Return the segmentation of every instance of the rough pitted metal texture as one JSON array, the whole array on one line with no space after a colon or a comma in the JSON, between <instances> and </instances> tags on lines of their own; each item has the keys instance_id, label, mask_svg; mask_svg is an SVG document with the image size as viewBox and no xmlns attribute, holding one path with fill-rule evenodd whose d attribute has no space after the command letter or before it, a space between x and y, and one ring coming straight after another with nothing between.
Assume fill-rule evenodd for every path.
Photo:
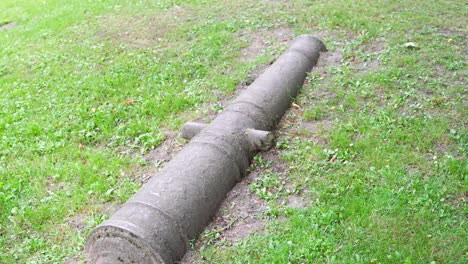
<instances>
[{"instance_id":1,"label":"rough pitted metal texture","mask_svg":"<svg viewBox=\"0 0 468 264\"><path fill-rule=\"evenodd\" d=\"M245 131L251 129L268 131L273 129L290 104L290 100L295 96L302 85L307 74L316 63L321 51L325 51L325 47L319 39L309 35L303 35L298 37L284 53L254 82L221 113L210 124L205 127L180 151L178 155L144 185L139 191L117 210L113 216L93 230L88 239L85 251L88 259L94 263L174 263L183 257L189 246L189 241L197 236L208 223L227 194L233 187L246 174L250 161L257 150L252 148Z\"/></svg>"}]
</instances>

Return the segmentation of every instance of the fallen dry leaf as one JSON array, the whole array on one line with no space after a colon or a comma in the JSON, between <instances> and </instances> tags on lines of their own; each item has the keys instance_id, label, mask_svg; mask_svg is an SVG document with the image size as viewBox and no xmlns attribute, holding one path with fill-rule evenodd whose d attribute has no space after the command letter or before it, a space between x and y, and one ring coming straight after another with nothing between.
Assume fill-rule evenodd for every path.
<instances>
[{"instance_id":1,"label":"fallen dry leaf","mask_svg":"<svg viewBox=\"0 0 468 264\"><path fill-rule=\"evenodd\" d=\"M335 251L335 253L339 252L343 247L343 245L340 245Z\"/></svg>"},{"instance_id":2,"label":"fallen dry leaf","mask_svg":"<svg viewBox=\"0 0 468 264\"><path fill-rule=\"evenodd\" d=\"M301 109L301 107L295 103L293 101L292 103L292 107L299 109Z\"/></svg>"},{"instance_id":3,"label":"fallen dry leaf","mask_svg":"<svg viewBox=\"0 0 468 264\"><path fill-rule=\"evenodd\" d=\"M419 47L416 43L412 42L408 42L402 45L405 46L403 47L410 49L419 49Z\"/></svg>"}]
</instances>

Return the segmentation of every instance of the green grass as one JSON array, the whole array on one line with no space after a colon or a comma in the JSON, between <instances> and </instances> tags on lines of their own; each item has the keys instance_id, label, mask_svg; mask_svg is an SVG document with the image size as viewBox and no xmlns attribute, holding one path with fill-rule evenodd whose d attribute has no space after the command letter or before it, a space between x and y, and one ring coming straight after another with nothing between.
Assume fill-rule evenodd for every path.
<instances>
[{"instance_id":1,"label":"green grass","mask_svg":"<svg viewBox=\"0 0 468 264\"><path fill-rule=\"evenodd\" d=\"M467 262L466 216L467 183L466 86L466 5L458 1L250 1L114 1L78 1L48 0L40 2L4 0L0 2L0 25L14 20L16 25L0 32L0 173L0 263L57 263L79 258L88 232L138 189L140 180L133 176L145 167L141 157L163 141L165 129L179 129L181 124L194 116L194 110L206 108L234 90L258 64L268 62L284 49L286 43L276 43L271 39L257 57L241 59L241 48L246 46L256 32L272 32L277 28L286 28L294 34L315 33L320 35L330 50L343 58L335 65L325 65L325 73L312 73L297 102L302 108L291 113L293 131L280 136L281 162L288 164L288 180L312 201L303 209L288 208L281 202L289 193L263 160L264 172L249 188L269 204L267 230L231 244L220 241L204 247L197 255L199 261L215 263L307 263L323 262L344 263L461 263ZM317 141L301 127L302 119L309 122L329 121L332 127L318 132L323 140ZM417 48L405 47L407 42L414 42Z\"/></svg>"}]
</instances>

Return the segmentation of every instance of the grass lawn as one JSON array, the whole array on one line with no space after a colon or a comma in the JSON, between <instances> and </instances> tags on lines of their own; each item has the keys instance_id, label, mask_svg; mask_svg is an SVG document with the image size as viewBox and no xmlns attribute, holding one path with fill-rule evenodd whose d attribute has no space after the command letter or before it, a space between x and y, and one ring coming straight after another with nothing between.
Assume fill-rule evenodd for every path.
<instances>
[{"instance_id":1,"label":"grass lawn","mask_svg":"<svg viewBox=\"0 0 468 264\"><path fill-rule=\"evenodd\" d=\"M206 117L221 110L224 102L281 53L293 37L305 33L317 34L330 50L322 56L320 64L310 75L300 95L280 125L276 149L257 157L252 168L258 175L249 182L249 191L267 206L257 217L263 222L262 230L235 240L226 239L224 231L212 226L202 233L192 252L192 262L205 263L468 263L468 245L466 221L468 216L467 112L467 4L462 1L346 1L342 0L316 1L133 0L129 1L1 0L0 8L0 263L80 263L86 236L139 188L146 172L157 169L162 164L151 159L159 145L171 140L184 142L174 135L187 120ZM290 206L292 198L306 201L302 206Z\"/></svg>"}]
</instances>

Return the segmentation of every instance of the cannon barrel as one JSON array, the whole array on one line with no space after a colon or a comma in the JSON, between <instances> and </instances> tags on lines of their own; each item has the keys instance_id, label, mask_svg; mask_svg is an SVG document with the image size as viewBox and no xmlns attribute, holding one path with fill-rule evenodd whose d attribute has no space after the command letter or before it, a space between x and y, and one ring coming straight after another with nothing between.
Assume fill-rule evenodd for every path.
<instances>
[{"instance_id":1,"label":"cannon barrel","mask_svg":"<svg viewBox=\"0 0 468 264\"><path fill-rule=\"evenodd\" d=\"M226 195L247 172L250 162L257 151L272 147L273 140L272 130L290 105L291 99L295 96L302 85L307 74L317 62L320 52L326 50L321 41L310 35L302 35L295 39L288 49L262 74L209 124L187 123L183 129L183 136L191 140L183 149L107 220L94 229L88 237L85 253L90 262L101 264L108 263L173 263L181 259L189 247L189 241L197 236L210 221Z\"/></svg>"}]
</instances>

